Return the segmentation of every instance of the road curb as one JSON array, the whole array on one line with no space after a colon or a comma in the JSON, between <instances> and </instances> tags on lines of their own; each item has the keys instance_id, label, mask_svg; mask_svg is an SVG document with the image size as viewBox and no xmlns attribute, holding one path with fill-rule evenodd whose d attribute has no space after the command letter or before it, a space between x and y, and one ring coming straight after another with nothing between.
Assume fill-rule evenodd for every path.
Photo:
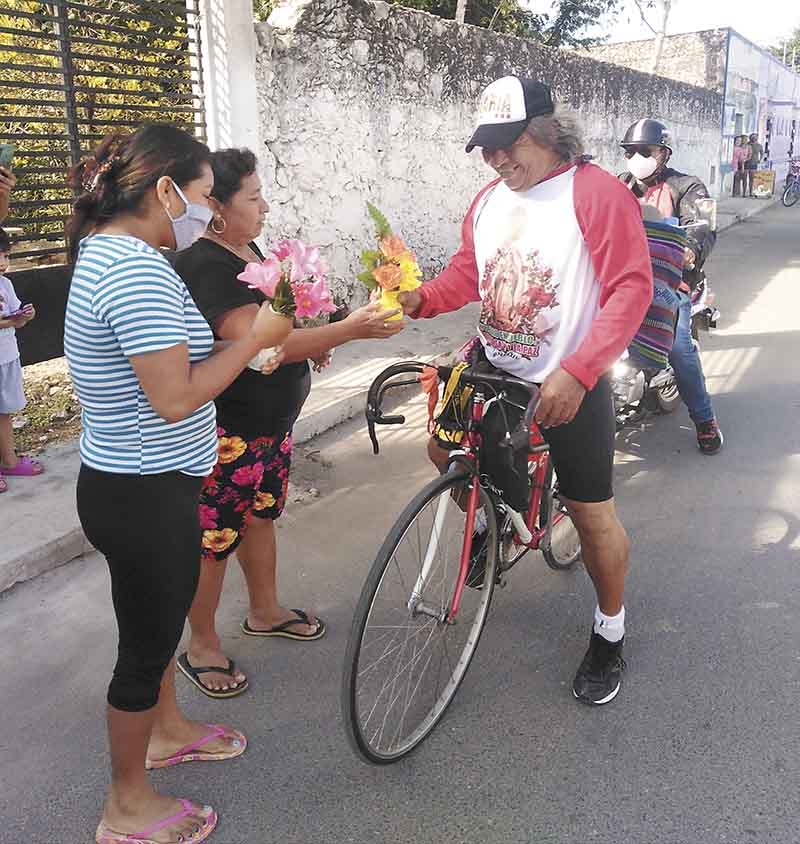
<instances>
[{"instance_id":1,"label":"road curb","mask_svg":"<svg viewBox=\"0 0 800 844\"><path fill-rule=\"evenodd\" d=\"M69 562L93 550L76 519L76 525L62 534L11 558L0 562L0 594L19 583L30 580Z\"/></svg>"}]
</instances>

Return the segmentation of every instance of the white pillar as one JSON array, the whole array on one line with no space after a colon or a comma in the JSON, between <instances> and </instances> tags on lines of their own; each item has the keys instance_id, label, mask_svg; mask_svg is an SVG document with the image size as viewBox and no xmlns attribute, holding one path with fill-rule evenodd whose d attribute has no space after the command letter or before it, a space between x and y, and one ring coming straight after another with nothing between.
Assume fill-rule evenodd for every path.
<instances>
[{"instance_id":1,"label":"white pillar","mask_svg":"<svg viewBox=\"0 0 800 844\"><path fill-rule=\"evenodd\" d=\"M209 145L212 150L227 147L248 147L258 155L261 147L260 142L256 80L256 57L257 45L252 0L199 0L200 20L203 96Z\"/></svg>"}]
</instances>

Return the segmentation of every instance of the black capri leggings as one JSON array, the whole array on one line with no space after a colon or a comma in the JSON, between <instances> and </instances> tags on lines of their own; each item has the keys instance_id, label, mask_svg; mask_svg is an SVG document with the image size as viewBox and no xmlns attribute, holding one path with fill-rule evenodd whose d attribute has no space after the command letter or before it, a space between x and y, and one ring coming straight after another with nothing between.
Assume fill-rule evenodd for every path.
<instances>
[{"instance_id":1,"label":"black capri leggings","mask_svg":"<svg viewBox=\"0 0 800 844\"><path fill-rule=\"evenodd\" d=\"M112 474L95 470L83 465L78 478L77 499L79 517L87 538L106 558L110 570L112 595L119 633L118 657L108 692L108 704L120 710L138 713L157 705L162 676L178 645L199 578L201 543L198 502L202 479L177 472L149 475Z\"/></svg>"}]
</instances>

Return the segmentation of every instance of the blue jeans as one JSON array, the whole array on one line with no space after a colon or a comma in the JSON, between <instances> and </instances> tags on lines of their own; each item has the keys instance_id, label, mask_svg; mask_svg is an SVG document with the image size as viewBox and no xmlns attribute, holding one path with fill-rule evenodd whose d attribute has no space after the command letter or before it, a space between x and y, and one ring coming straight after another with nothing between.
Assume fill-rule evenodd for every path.
<instances>
[{"instance_id":1,"label":"blue jeans","mask_svg":"<svg viewBox=\"0 0 800 844\"><path fill-rule=\"evenodd\" d=\"M691 330L691 301L689 295L679 291L678 295L680 300L675 340L669 359L671 365L674 371L679 392L689 411L691 419L697 424L709 421L714 418L714 412L710 397L706 387L705 379L699 354L692 341Z\"/></svg>"}]
</instances>

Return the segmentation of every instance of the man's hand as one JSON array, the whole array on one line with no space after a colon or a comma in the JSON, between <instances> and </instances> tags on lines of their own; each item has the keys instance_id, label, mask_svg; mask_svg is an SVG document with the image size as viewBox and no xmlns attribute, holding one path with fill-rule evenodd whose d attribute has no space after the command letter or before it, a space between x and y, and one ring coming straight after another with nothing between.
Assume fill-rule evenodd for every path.
<instances>
[{"instance_id":1,"label":"man's hand","mask_svg":"<svg viewBox=\"0 0 800 844\"><path fill-rule=\"evenodd\" d=\"M684 253L684 269L692 269L696 266L697 257L693 249L686 247Z\"/></svg>"},{"instance_id":2,"label":"man's hand","mask_svg":"<svg viewBox=\"0 0 800 844\"><path fill-rule=\"evenodd\" d=\"M413 315L420 307L422 303L422 297L418 290L402 292L398 296L398 300L406 314Z\"/></svg>"},{"instance_id":3,"label":"man's hand","mask_svg":"<svg viewBox=\"0 0 800 844\"><path fill-rule=\"evenodd\" d=\"M399 309L385 310L374 300L369 304L353 311L343 320L342 324L346 325L352 339L385 339L393 336L403 330L405 323L401 320L394 320L390 319L399 313Z\"/></svg>"},{"instance_id":4,"label":"man's hand","mask_svg":"<svg viewBox=\"0 0 800 844\"><path fill-rule=\"evenodd\" d=\"M535 420L540 427L550 428L570 422L578 412L586 392L584 386L572 375L560 367L548 376L542 384L540 392L540 401L535 416Z\"/></svg>"}]
</instances>

